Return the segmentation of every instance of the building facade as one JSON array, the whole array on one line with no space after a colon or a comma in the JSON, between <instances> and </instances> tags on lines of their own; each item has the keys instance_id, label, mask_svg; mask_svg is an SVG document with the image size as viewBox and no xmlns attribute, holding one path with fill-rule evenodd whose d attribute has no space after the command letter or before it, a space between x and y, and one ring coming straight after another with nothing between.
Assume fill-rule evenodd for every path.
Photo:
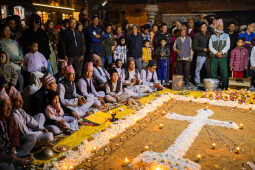
<instances>
[{"instance_id":1,"label":"building facade","mask_svg":"<svg viewBox=\"0 0 255 170\"><path fill-rule=\"evenodd\" d=\"M25 0L27 1L19 0L1 0L0 3L1 10L1 14L0 18L3 19L11 15L18 15L22 18L20 19L25 19L31 15L32 13L36 13L41 16L43 23L47 22L48 19L50 19L57 22L57 21L65 19L72 17L78 20L79 16L79 12L81 8L88 8L88 5L87 0Z\"/></svg>"}]
</instances>

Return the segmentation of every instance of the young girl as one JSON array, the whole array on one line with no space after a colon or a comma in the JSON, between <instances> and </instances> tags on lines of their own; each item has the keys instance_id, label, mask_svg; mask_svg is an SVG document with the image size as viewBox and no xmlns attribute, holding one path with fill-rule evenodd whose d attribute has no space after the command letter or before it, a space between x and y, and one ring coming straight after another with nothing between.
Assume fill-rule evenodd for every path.
<instances>
[{"instance_id":1,"label":"young girl","mask_svg":"<svg viewBox=\"0 0 255 170\"><path fill-rule=\"evenodd\" d=\"M152 60L152 52L150 46L150 42L149 40L145 40L144 43L144 47L142 49L142 58L143 68L146 68L148 64L149 61Z\"/></svg>"},{"instance_id":2,"label":"young girl","mask_svg":"<svg viewBox=\"0 0 255 170\"><path fill-rule=\"evenodd\" d=\"M116 59L121 59L123 64L126 64L127 60L127 50L126 41L125 37L121 37L119 41L119 44L116 49L114 53L114 61L118 60Z\"/></svg>"},{"instance_id":3,"label":"young girl","mask_svg":"<svg viewBox=\"0 0 255 170\"><path fill-rule=\"evenodd\" d=\"M59 99L58 93L53 91L49 91L48 96L48 103L49 103L46 108L45 113L48 120L47 121L48 124L50 124L48 127L55 135L60 134L62 129L65 133L70 133L71 131L75 131L79 129L78 126L78 120L71 116L64 116L64 112L60 104Z\"/></svg>"},{"instance_id":4,"label":"young girl","mask_svg":"<svg viewBox=\"0 0 255 170\"><path fill-rule=\"evenodd\" d=\"M244 42L244 40L242 39L238 39L237 44L236 42L237 46L231 51L230 66L230 70L233 71L233 77L236 78L242 78L244 74L244 71L247 70L248 66L248 58L249 54L247 49L244 46L243 48Z\"/></svg>"}]
</instances>

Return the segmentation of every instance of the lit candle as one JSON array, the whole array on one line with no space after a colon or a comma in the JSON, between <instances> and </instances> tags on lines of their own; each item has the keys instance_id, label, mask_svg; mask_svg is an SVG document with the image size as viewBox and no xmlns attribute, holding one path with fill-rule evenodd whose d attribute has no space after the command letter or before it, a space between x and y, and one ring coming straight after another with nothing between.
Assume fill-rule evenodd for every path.
<instances>
[{"instance_id":1,"label":"lit candle","mask_svg":"<svg viewBox=\"0 0 255 170\"><path fill-rule=\"evenodd\" d=\"M122 166L127 166L129 163L130 162L128 158L127 157L124 159L124 163L123 161Z\"/></svg>"},{"instance_id":2,"label":"lit candle","mask_svg":"<svg viewBox=\"0 0 255 170\"><path fill-rule=\"evenodd\" d=\"M164 126L164 124L159 124L159 128L162 129Z\"/></svg>"},{"instance_id":3,"label":"lit candle","mask_svg":"<svg viewBox=\"0 0 255 170\"><path fill-rule=\"evenodd\" d=\"M244 128L244 124L242 123L239 124L239 129L243 129Z\"/></svg>"},{"instance_id":4,"label":"lit candle","mask_svg":"<svg viewBox=\"0 0 255 170\"><path fill-rule=\"evenodd\" d=\"M148 150L149 148L149 146L147 145L143 147L145 148L143 149Z\"/></svg>"},{"instance_id":5,"label":"lit candle","mask_svg":"<svg viewBox=\"0 0 255 170\"><path fill-rule=\"evenodd\" d=\"M238 145L235 149L235 153L238 154L240 153L240 147Z\"/></svg>"},{"instance_id":6,"label":"lit candle","mask_svg":"<svg viewBox=\"0 0 255 170\"><path fill-rule=\"evenodd\" d=\"M216 143L212 143L212 149L215 149L216 147Z\"/></svg>"},{"instance_id":7,"label":"lit candle","mask_svg":"<svg viewBox=\"0 0 255 170\"><path fill-rule=\"evenodd\" d=\"M197 154L196 157L196 161L199 162L200 161L202 157L201 154Z\"/></svg>"}]
</instances>

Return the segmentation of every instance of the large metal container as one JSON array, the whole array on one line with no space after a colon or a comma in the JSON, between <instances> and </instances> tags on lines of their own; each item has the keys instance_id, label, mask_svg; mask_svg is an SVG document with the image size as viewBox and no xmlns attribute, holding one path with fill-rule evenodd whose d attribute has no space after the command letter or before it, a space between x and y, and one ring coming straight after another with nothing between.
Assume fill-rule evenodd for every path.
<instances>
[{"instance_id":1,"label":"large metal container","mask_svg":"<svg viewBox=\"0 0 255 170\"><path fill-rule=\"evenodd\" d=\"M204 84L206 90L212 90L210 91L215 90L217 89L215 88L217 88L219 84L219 80L217 79L208 78L203 80Z\"/></svg>"}]
</instances>

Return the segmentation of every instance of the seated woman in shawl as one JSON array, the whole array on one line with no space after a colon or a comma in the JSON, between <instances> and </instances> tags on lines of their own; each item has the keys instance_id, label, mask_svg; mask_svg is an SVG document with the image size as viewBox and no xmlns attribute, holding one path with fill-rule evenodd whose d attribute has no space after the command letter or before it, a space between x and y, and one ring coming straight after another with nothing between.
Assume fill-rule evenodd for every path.
<instances>
[{"instance_id":1,"label":"seated woman in shawl","mask_svg":"<svg viewBox=\"0 0 255 170\"><path fill-rule=\"evenodd\" d=\"M101 108L102 104L104 107L105 103L104 101L105 93L102 91L97 92L94 85L93 80L92 81L93 77L94 70L93 63L91 62L87 62L89 63L86 63L84 68L83 77L79 79L77 86L79 90L82 95L87 97L87 99L91 99L94 100L94 104L97 108Z\"/></svg>"},{"instance_id":2,"label":"seated woman in shawl","mask_svg":"<svg viewBox=\"0 0 255 170\"><path fill-rule=\"evenodd\" d=\"M48 100L48 104L45 110L45 114L47 118L48 129L54 133L56 135L60 134L62 129L67 134L71 132L69 130L73 131L77 131L79 129L78 124L78 120L71 116L65 116L64 113L63 109L60 104L59 100L59 96L57 92L51 91L50 91L47 96Z\"/></svg>"},{"instance_id":3,"label":"seated woman in shawl","mask_svg":"<svg viewBox=\"0 0 255 170\"><path fill-rule=\"evenodd\" d=\"M10 98L12 103L12 108L13 108L12 112L13 116L21 135L25 138L30 135L35 136L36 140L36 144L37 146L50 144L49 143L54 140L53 134L47 131L44 126L45 121L45 117L43 113L36 114L33 118L31 115L27 114L25 110L22 109L23 105L23 100L21 94L17 91L13 90L10 94Z\"/></svg>"},{"instance_id":4,"label":"seated woman in shawl","mask_svg":"<svg viewBox=\"0 0 255 170\"><path fill-rule=\"evenodd\" d=\"M75 83L75 73L74 69L72 65L70 65L65 68L65 77L61 83L59 83L59 93L61 104L66 108L70 110L71 110L73 116L79 120L80 118L84 117L94 103L94 100L88 99L84 96L79 95L76 90Z\"/></svg>"},{"instance_id":5,"label":"seated woman in shawl","mask_svg":"<svg viewBox=\"0 0 255 170\"><path fill-rule=\"evenodd\" d=\"M147 67L141 71L141 74L142 84L149 87L153 90L162 90L163 88L158 80L156 69L157 69L157 65L155 61L154 60L150 60Z\"/></svg>"}]
</instances>

